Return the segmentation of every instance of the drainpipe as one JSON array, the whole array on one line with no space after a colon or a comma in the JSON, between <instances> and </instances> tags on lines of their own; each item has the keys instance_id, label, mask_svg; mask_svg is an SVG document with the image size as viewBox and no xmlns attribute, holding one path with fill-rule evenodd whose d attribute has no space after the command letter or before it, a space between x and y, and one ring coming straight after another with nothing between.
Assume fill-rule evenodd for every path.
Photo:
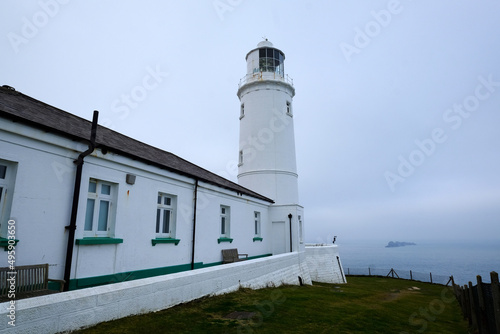
<instances>
[{"instance_id":1,"label":"drainpipe","mask_svg":"<svg viewBox=\"0 0 500 334\"><path fill-rule=\"evenodd\" d=\"M196 179L194 193L194 207L193 222L193 226L192 245L192 251L191 266L191 270L194 270L195 250L196 224L197 200L198 180L199 179Z\"/></svg>"},{"instance_id":2,"label":"drainpipe","mask_svg":"<svg viewBox=\"0 0 500 334\"><path fill-rule=\"evenodd\" d=\"M292 215L290 212L288 216L289 220L290 234L290 252L292 252Z\"/></svg>"},{"instance_id":3,"label":"drainpipe","mask_svg":"<svg viewBox=\"0 0 500 334\"><path fill-rule=\"evenodd\" d=\"M81 185L82 172L84 160L85 157L92 153L95 147L95 143L97 127L98 112L96 109L93 114L93 118L91 132L91 136L88 149L80 154L74 162L77 166L74 189L73 199L70 222L65 228L69 230L68 241L66 256L64 278L64 291L68 291L72 264L72 260L74 245L76 225L76 221L78 209L79 197Z\"/></svg>"}]
</instances>

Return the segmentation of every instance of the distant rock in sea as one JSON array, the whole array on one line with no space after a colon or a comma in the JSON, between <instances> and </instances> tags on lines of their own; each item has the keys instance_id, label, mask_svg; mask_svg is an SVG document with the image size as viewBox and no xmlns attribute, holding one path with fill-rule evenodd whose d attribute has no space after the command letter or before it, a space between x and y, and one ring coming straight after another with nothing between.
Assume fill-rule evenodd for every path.
<instances>
[{"instance_id":1,"label":"distant rock in sea","mask_svg":"<svg viewBox=\"0 0 500 334\"><path fill-rule=\"evenodd\" d=\"M411 242L403 242L395 241L391 241L384 247L388 248L393 247L400 247L412 245L416 245L415 243Z\"/></svg>"}]
</instances>

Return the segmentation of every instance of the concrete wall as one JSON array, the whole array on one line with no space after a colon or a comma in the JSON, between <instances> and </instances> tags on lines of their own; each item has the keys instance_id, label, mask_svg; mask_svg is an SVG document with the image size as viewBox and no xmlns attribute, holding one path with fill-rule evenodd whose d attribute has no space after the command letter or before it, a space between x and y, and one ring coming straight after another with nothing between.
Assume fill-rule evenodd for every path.
<instances>
[{"instance_id":1,"label":"concrete wall","mask_svg":"<svg viewBox=\"0 0 500 334\"><path fill-rule=\"evenodd\" d=\"M305 248L306 259L307 265L310 275L312 281L327 283L346 283L345 275L341 264L337 245L320 244L312 245L307 244Z\"/></svg>"},{"instance_id":2,"label":"concrete wall","mask_svg":"<svg viewBox=\"0 0 500 334\"><path fill-rule=\"evenodd\" d=\"M300 276L304 284L312 284L303 258L305 253L291 253L270 257L167 275L79 290L15 301L15 327L8 326L9 302L0 303L0 333L54 333L72 330L110 320L164 309L208 295L217 295L237 290L240 286L254 289L285 284L298 285Z\"/></svg>"}]
</instances>

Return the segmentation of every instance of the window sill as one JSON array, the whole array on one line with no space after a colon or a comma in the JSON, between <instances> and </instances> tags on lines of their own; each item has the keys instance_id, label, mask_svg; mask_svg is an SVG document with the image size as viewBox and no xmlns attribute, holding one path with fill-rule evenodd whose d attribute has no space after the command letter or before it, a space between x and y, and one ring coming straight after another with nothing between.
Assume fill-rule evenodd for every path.
<instances>
[{"instance_id":1,"label":"window sill","mask_svg":"<svg viewBox=\"0 0 500 334\"><path fill-rule=\"evenodd\" d=\"M85 237L82 239L76 239L76 241L75 241L77 245L89 245L108 244L118 244L123 243L123 239L118 238L102 237Z\"/></svg>"},{"instance_id":2,"label":"window sill","mask_svg":"<svg viewBox=\"0 0 500 334\"><path fill-rule=\"evenodd\" d=\"M220 237L219 239L218 237L218 243L220 244L222 242L227 242L232 243L233 239L231 238L224 237Z\"/></svg>"},{"instance_id":3,"label":"window sill","mask_svg":"<svg viewBox=\"0 0 500 334\"><path fill-rule=\"evenodd\" d=\"M8 251L9 242L8 244L9 239L7 238L0 237L0 247L4 247L4 250L7 251ZM19 241L18 239L14 239L14 244L11 243L11 245L16 246ZM11 238L10 240L12 240Z\"/></svg>"},{"instance_id":4,"label":"window sill","mask_svg":"<svg viewBox=\"0 0 500 334\"><path fill-rule=\"evenodd\" d=\"M176 245L178 245L180 241L180 239L168 238L156 238L151 240L152 244L152 246L155 246L156 244L165 243L173 243Z\"/></svg>"},{"instance_id":5,"label":"window sill","mask_svg":"<svg viewBox=\"0 0 500 334\"><path fill-rule=\"evenodd\" d=\"M254 237L253 240L253 242L257 241L261 241L262 243L263 239L262 237Z\"/></svg>"}]
</instances>

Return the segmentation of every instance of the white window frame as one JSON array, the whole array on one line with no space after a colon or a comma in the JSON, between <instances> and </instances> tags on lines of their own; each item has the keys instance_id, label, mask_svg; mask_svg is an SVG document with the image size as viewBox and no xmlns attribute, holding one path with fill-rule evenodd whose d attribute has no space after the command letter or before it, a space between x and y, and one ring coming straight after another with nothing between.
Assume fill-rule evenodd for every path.
<instances>
[{"instance_id":1,"label":"white window frame","mask_svg":"<svg viewBox=\"0 0 500 334\"><path fill-rule=\"evenodd\" d=\"M10 217L16 176L17 172L17 163L0 159L0 165L5 167L5 175L1 174L0 177L0 237L7 237L8 233L7 234L8 229L7 228Z\"/></svg>"},{"instance_id":2,"label":"white window frame","mask_svg":"<svg viewBox=\"0 0 500 334\"><path fill-rule=\"evenodd\" d=\"M157 198L157 205L155 225L155 232L157 238L175 238L176 230L176 207L177 199L175 195L159 192ZM165 230L165 217L167 217L168 223L168 228L169 229Z\"/></svg>"},{"instance_id":3,"label":"white window frame","mask_svg":"<svg viewBox=\"0 0 500 334\"><path fill-rule=\"evenodd\" d=\"M88 183L88 191L84 224L84 237L113 237L114 235L116 198L117 194L117 185L113 183L91 178ZM103 218L107 219L105 229L102 229L101 223ZM105 207L102 206L103 203L108 203L107 212L103 214ZM89 207L89 203L93 202L93 208ZM95 183L95 193L93 190L93 186L90 185ZM109 194L106 193L105 189L109 189ZM89 222L89 215L92 214L91 220Z\"/></svg>"},{"instance_id":4,"label":"white window frame","mask_svg":"<svg viewBox=\"0 0 500 334\"><path fill-rule=\"evenodd\" d=\"M229 238L230 236L230 208L229 206L221 205L220 208L220 223L219 228L221 237Z\"/></svg>"},{"instance_id":5,"label":"white window frame","mask_svg":"<svg viewBox=\"0 0 500 334\"><path fill-rule=\"evenodd\" d=\"M257 211L254 211L254 236L256 237L260 237L261 235L261 213Z\"/></svg>"}]
</instances>

